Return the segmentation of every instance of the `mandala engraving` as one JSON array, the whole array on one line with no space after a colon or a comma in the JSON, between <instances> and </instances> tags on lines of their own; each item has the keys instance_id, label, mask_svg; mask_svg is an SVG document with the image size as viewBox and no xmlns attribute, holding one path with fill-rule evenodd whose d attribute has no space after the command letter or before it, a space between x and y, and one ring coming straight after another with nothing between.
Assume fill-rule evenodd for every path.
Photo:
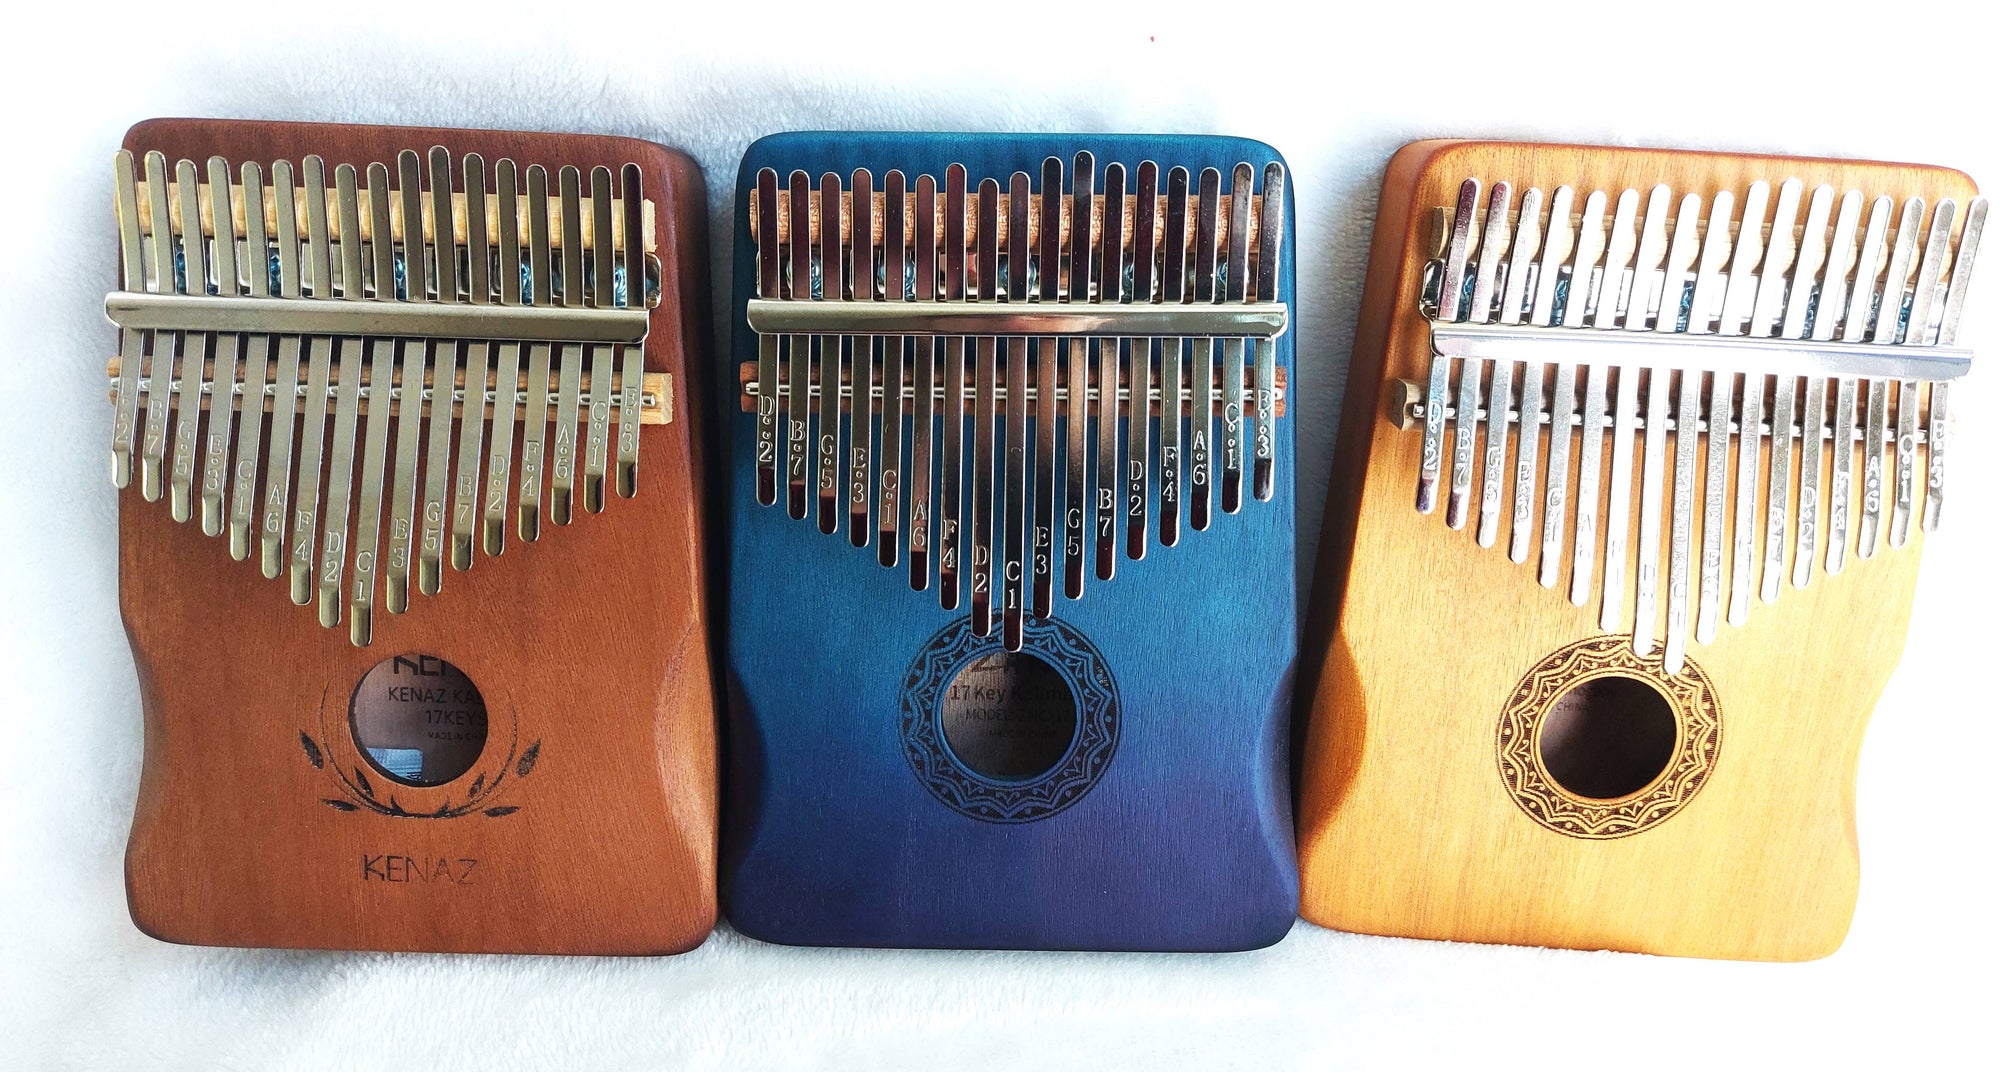
<instances>
[{"instance_id":1,"label":"mandala engraving","mask_svg":"<svg viewBox=\"0 0 2000 1072\"><path fill-rule=\"evenodd\" d=\"M901 691L901 717L905 755L915 776L934 798L969 818L992 823L1026 823L1048 818L1075 804L1099 781L1115 754L1119 738L1120 712L1117 688L1098 650L1075 628L1055 618L1025 621L1022 650L1040 658L1057 671L1072 693L1076 710L1077 732L1065 755L1044 773L1023 781L1002 781L980 775L958 760L946 741L941 715L945 690L962 669L974 661L1002 650L998 632L980 638L972 633L968 619L962 617L933 636L908 666Z\"/></svg>"},{"instance_id":2,"label":"mandala engraving","mask_svg":"<svg viewBox=\"0 0 2000 1072\"><path fill-rule=\"evenodd\" d=\"M1667 820L1690 802L1706 783L1718 759L1721 741L1721 713L1712 683L1704 670L1689 658L1678 675L1665 674L1659 654L1643 657L1633 654L1630 636L1605 635L1569 644L1541 660L1515 687L1498 721L1497 742L1499 775L1516 804L1533 820L1556 833L1579 838L1605 840L1633 835ZM1673 710L1677 727L1676 747L1665 770L1646 787L1625 797L1609 800L1584 799L1563 789L1550 775L1542 760L1539 743L1541 724L1561 696L1584 681L1607 676L1622 676L1643 681L1659 692Z\"/></svg>"}]
</instances>

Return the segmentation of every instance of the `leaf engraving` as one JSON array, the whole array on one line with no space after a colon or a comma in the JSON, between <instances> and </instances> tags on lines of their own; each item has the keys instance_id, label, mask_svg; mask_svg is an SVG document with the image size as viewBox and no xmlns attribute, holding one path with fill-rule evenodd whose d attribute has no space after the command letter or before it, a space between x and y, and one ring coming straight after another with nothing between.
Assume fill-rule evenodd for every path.
<instances>
[{"instance_id":1,"label":"leaf engraving","mask_svg":"<svg viewBox=\"0 0 2000 1072\"><path fill-rule=\"evenodd\" d=\"M514 813L520 809L516 806L499 806L491 808L485 809L484 814L489 817L502 817Z\"/></svg>"},{"instance_id":2,"label":"leaf engraving","mask_svg":"<svg viewBox=\"0 0 2000 1072\"><path fill-rule=\"evenodd\" d=\"M329 798L325 798L321 802L342 812L353 812L358 810L357 806L347 801Z\"/></svg>"},{"instance_id":3,"label":"leaf engraving","mask_svg":"<svg viewBox=\"0 0 2000 1072\"><path fill-rule=\"evenodd\" d=\"M526 749L519 759L516 769L517 776L526 777L534 768L538 760L541 743L538 739Z\"/></svg>"},{"instance_id":4,"label":"leaf engraving","mask_svg":"<svg viewBox=\"0 0 2000 1072\"><path fill-rule=\"evenodd\" d=\"M372 785L361 767L357 766L354 770L356 783L363 795L370 798L374 796Z\"/></svg>"},{"instance_id":5,"label":"leaf engraving","mask_svg":"<svg viewBox=\"0 0 2000 1072\"><path fill-rule=\"evenodd\" d=\"M324 755L312 738L303 731L299 735L301 744L309 761L315 769L322 769L324 765Z\"/></svg>"}]
</instances>

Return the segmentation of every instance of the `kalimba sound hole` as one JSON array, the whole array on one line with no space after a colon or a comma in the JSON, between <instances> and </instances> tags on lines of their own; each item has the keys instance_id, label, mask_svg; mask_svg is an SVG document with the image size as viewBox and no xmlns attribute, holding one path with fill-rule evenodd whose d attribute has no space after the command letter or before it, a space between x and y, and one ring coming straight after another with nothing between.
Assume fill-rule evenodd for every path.
<instances>
[{"instance_id":1,"label":"kalimba sound hole","mask_svg":"<svg viewBox=\"0 0 2000 1072\"><path fill-rule=\"evenodd\" d=\"M1673 758L1677 737L1676 717L1667 699L1650 684L1637 678L1613 675L1592 678L1570 688L1556 699L1540 723L1539 755L1550 777L1566 791L1581 798L1606 800L1625 797L1652 785Z\"/></svg>"},{"instance_id":2,"label":"kalimba sound hole","mask_svg":"<svg viewBox=\"0 0 2000 1072\"><path fill-rule=\"evenodd\" d=\"M487 739L487 711L479 689L460 668L432 655L404 654L380 661L362 678L350 701L350 727L357 746L372 767L395 782L415 786L433 786L449 782L464 774L477 762Z\"/></svg>"},{"instance_id":3,"label":"kalimba sound hole","mask_svg":"<svg viewBox=\"0 0 2000 1072\"><path fill-rule=\"evenodd\" d=\"M1048 772L1066 756L1079 727L1075 698L1065 678L1050 664L1031 653L998 651L970 661L950 681L940 707L944 739L957 760L979 776L1000 781L1030 781Z\"/></svg>"}]
</instances>

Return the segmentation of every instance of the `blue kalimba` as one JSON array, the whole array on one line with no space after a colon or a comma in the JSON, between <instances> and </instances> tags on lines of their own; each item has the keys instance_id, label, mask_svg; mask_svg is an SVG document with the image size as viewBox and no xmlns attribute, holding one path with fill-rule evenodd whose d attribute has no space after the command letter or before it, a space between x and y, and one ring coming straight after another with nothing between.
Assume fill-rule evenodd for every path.
<instances>
[{"instance_id":1,"label":"blue kalimba","mask_svg":"<svg viewBox=\"0 0 2000 1072\"><path fill-rule=\"evenodd\" d=\"M730 770L723 876L729 918L744 934L792 944L1142 950L1229 950L1269 945L1290 928L1298 896L1285 758L1296 645L1291 427L1282 417L1292 361L1289 202L1278 154L1258 142L1222 137L800 133L765 137L748 150L737 185L733 368L743 413L728 423Z\"/></svg>"}]
</instances>

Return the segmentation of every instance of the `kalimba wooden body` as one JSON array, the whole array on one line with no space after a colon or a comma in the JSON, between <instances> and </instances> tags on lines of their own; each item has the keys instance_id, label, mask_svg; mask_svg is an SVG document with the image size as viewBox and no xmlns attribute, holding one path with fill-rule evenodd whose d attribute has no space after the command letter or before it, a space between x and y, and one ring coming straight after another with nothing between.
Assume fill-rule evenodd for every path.
<instances>
[{"instance_id":1,"label":"kalimba wooden body","mask_svg":"<svg viewBox=\"0 0 2000 1072\"><path fill-rule=\"evenodd\" d=\"M1431 406L1432 333L1458 317L1419 308L1470 292L1473 322L1550 325L1530 310L1541 275L1510 291L1519 256L1500 277L1478 272L1511 242L1545 240L1554 224L1522 232L1495 184L1508 183L1515 207L1533 187L1540 213L1565 185L1574 197L1560 206L1574 250L1590 191L1604 191L1595 258L1623 190L1709 241L1729 229L1743 246L1742 208L1712 219L1718 193L1755 201L1753 182L1770 184L1757 240L1769 260L1799 258L1764 335L1925 358L1941 312L1949 345L1983 208L1969 179L1946 169L1843 161L1485 142L1427 141L1403 148L1387 168L1336 458L1302 680L1311 718L1302 763L1299 840L1304 918L1331 927L1384 935L1790 961L1830 954L1843 940L1857 895L1854 775L1865 724L1902 647L1925 530L1914 498L1938 501L1943 465L1928 449L1944 424L1939 386L1886 391L1898 408L1869 507L1868 375L1859 375L1857 410L1842 410L1839 379L1793 355L1681 372L1650 395L1659 367L1644 377L1645 423L1622 458L1609 404L1595 477L1610 490L1619 460L1631 463L1623 494L1599 492L1580 556L1576 522L1582 432L1550 413L1568 450L1550 588L1537 583L1554 437L1516 434L1531 365L1576 351L1516 350L1508 396L1492 395L1494 361L1446 361L1442 406ZM1705 242L1682 247L1638 224L1640 279L1665 268L1683 305L1680 323L1572 321L1570 337L1596 341L1637 387L1649 354L1620 358L1624 332L1679 338L1709 330L1724 284ZM1742 433L1709 468L1716 419L1741 421L1746 382L1767 414L1790 405L1788 458L1754 430L1747 559L1734 554ZM1859 205L1881 194L1899 211L1915 196L1932 207L1874 234ZM1468 397L1481 409L1470 440L1470 480L1455 481L1458 423ZM1426 474L1425 408L1444 433L1433 443L1429 494L1451 505L1426 514L1412 505ZM1690 375L1701 389L1659 440L1645 440ZM1904 336L1869 303L1884 280L1912 326ZM1692 558L1670 561L1673 524L1690 506ZM1729 523L1710 549L1705 505L1712 485ZM1482 479L1493 415L1504 414L1500 463ZM1742 574L1747 614L1713 628ZM1585 599L1565 598L1580 561L1587 572ZM1778 544L1768 542L1771 488L1778 489ZM1516 557L1509 528L1519 519L1531 534ZM1515 518L1517 479L1526 481L1529 515ZM1586 279L1565 269L1561 280L1574 301ZM1607 612L1604 585L1628 588ZM1541 338L1563 344L1560 316ZM1897 487L1905 457L1918 475ZM1454 390L1470 367L1473 393ZM1716 339L1714 354L1747 340ZM1757 570L1771 551L1779 573ZM1470 219L1469 242L1451 227Z\"/></svg>"},{"instance_id":2,"label":"kalimba wooden body","mask_svg":"<svg viewBox=\"0 0 2000 1072\"><path fill-rule=\"evenodd\" d=\"M1024 454L1003 391L1059 381L1068 415L1072 367L1013 366L1020 339L999 339L981 411L981 341L963 338L964 417L947 417L949 340L908 336L905 372L889 373L890 343L797 371L777 356L771 396L759 386L760 334L750 318L809 306L902 305L910 311L1052 312L1067 301L1112 318L1164 308L1219 311L1246 300L1247 261L1238 261L1238 290L1197 285L1200 262L1166 283L1144 252L1167 227L1169 188L1179 174L1189 242L1202 193L1264 191L1282 171L1268 146L1225 137L802 133L763 138L748 150L737 183L734 353L722 372L749 395L728 409L730 786L722 856L726 911L737 929L763 940L812 945L1193 950L1245 949L1277 941L1294 920L1296 885L1286 773L1286 730L1294 656L1292 431L1271 404L1291 369L1291 335L1266 333L1266 344L1214 342L1217 365L1237 352L1246 392L1258 390L1248 354L1269 345L1261 423L1250 398L1219 418L1204 480L1221 485L1224 421L1269 439L1238 443L1240 512L1217 505L1202 532L1186 517L1175 546L1160 545L1161 429L1187 430L1175 483L1194 510L1194 418L1141 421L1088 417L1088 436L1039 417L1040 392L1023 427L1049 439ZM1281 233L1289 195L1238 212L1234 233L1275 236L1279 259L1260 260L1261 283L1247 290L1265 317L1292 301L1290 238ZM859 458L844 416L837 442L822 441L818 384L844 380L869 403ZM1097 284L1075 284L1077 205L1130 225L1125 251L1082 240ZM1095 473L1110 441L1119 478L1093 485L1118 504L1087 524L1070 513L1076 472ZM1049 750L1016 767L971 753L1012 733ZM1120 373L1128 396L1134 374L1164 375L1156 346L1128 344ZM965 228L947 234L953 168L963 166ZM799 219L845 219L846 241L815 223L810 246L789 243ZM1024 518L1045 488L1074 522ZM993 419L991 486L981 482L980 413ZM1008 459L1036 477L1020 500L1007 500ZM798 384L813 396L811 414L777 409ZM1032 278L1012 271L1033 220ZM1028 611L1037 584L1053 589L1049 617ZM893 253L869 234L929 237ZM879 417L896 381L905 406L894 422ZM973 504L991 488L990 546ZM958 469L950 463L949 423L964 429ZM759 250L782 210L786 242ZM1037 545L1063 552L1047 561L1011 557ZM1093 345L1087 382L1110 383ZM1005 252L981 244L982 235L1006 227ZM936 415L916 416L919 393L937 399ZM919 477L918 455L933 458L935 481ZM1133 496L1143 558L1132 557ZM1067 597L1071 561L1086 594ZM949 497L965 503L954 539ZM963 296L952 293L952 272L969 272ZM820 479L821 447L839 470ZM1034 661L1006 662L1015 643ZM1158 217L1138 207L1152 188ZM992 615L983 634L968 611ZM1131 463L1134 424L1143 462ZM865 276L899 283L854 287Z\"/></svg>"},{"instance_id":3,"label":"kalimba wooden body","mask_svg":"<svg viewBox=\"0 0 2000 1072\"><path fill-rule=\"evenodd\" d=\"M699 168L678 152L627 138L207 120L156 120L133 127L124 144L144 169L147 153L192 161L207 184L206 161L300 168L316 153L330 194L346 164L377 199L406 149L451 162L444 179L467 205L466 156L493 198L505 177L548 185L548 233L531 238L530 189L520 186L516 266L503 274L497 216L482 221L487 239L458 237L457 294L433 262L431 308L450 315L512 299L583 305L582 279L520 268L522 256L564 257L576 242L562 190L575 173L586 191L603 166L627 199L642 181L660 300L646 317L643 351L648 407L664 414L638 430L636 488L577 489L570 523L542 511L540 494L506 486L524 466L520 419L508 448L493 452L498 402L445 422L452 473L477 480L481 454L496 453L510 468L487 467L514 506L497 515L505 553L466 548L398 612L386 605L350 640L356 609L343 586L370 587L335 545L329 629L260 572L257 547L235 561L227 537L175 519L133 479L120 492L120 598L145 703L146 757L126 862L130 912L141 930L167 941L241 946L591 954L672 953L698 945L715 920L715 695L704 598L700 409L705 301L703 191ZM408 750L363 750L361 684L373 669L392 701L423 704L424 734L459 732L471 740L463 771L434 784L413 784ZM373 287L391 262L413 305L423 302L421 259L404 256L400 193L393 236L364 296L353 269L342 270L343 296L401 304ZM604 281L590 305L609 307L609 236L600 217L589 254ZM436 173L422 169L423 226L442 238L455 224L435 211ZM272 418L264 415L251 459L261 512ZM484 703L484 741L450 726L471 717L463 687L468 677ZM398 535L385 506L377 600ZM372 369L360 440L387 391ZM467 466L462 435L469 418L489 437ZM438 372L451 345L465 377L473 343L437 342ZM539 539L525 539L515 523L524 503L541 519ZM424 418L423 477L433 472L431 405ZM361 445L351 459L355 496L367 495ZM339 420L331 411L311 435L338 444ZM329 460L317 477L329 494L347 479ZM309 212L301 203L296 229L312 261ZM362 520L349 533L324 514L319 522L361 547ZM415 157L393 185L414 193ZM305 281L313 297L332 297L325 277ZM200 212L223 220L205 184ZM244 279L257 301L272 302L256 277ZM202 414L206 445L219 401ZM582 431L569 460L583 472ZM349 353L334 346L333 382ZM277 546L290 565L292 529ZM338 232L342 205L324 205ZM615 233L634 238L635 213ZM295 433L293 466L308 448Z\"/></svg>"}]
</instances>

